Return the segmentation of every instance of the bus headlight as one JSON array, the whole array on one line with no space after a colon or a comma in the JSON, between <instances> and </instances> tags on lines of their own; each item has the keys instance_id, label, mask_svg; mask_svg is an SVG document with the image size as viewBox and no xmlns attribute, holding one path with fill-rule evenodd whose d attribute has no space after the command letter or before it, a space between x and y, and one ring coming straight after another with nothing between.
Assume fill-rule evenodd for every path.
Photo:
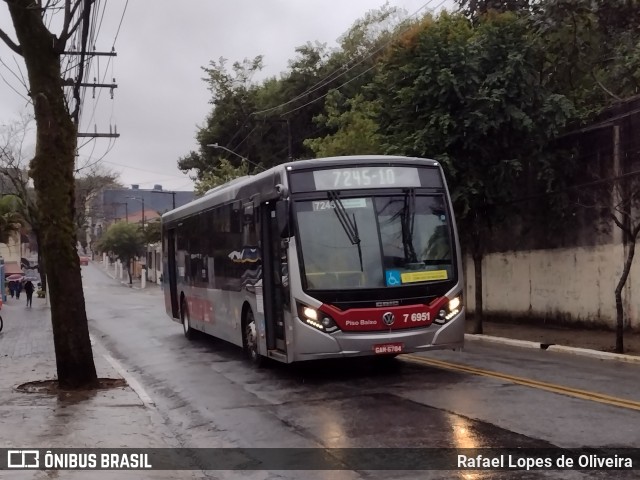
<instances>
[{"instance_id":1,"label":"bus headlight","mask_svg":"<svg viewBox=\"0 0 640 480\"><path fill-rule=\"evenodd\" d=\"M328 315L318 310L298 303L298 310L299 318L305 323L325 333L332 333L338 330L338 327L333 319Z\"/></svg>"},{"instance_id":2,"label":"bus headlight","mask_svg":"<svg viewBox=\"0 0 640 480\"><path fill-rule=\"evenodd\" d=\"M304 317L307 319L315 321L319 320L318 319L318 314L317 310L314 309L309 307L304 307L302 312Z\"/></svg>"},{"instance_id":3,"label":"bus headlight","mask_svg":"<svg viewBox=\"0 0 640 480\"><path fill-rule=\"evenodd\" d=\"M446 306L439 311L437 317L433 322L439 325L443 325L450 320L459 313L462 306L462 297L463 296L459 295L450 300Z\"/></svg>"}]
</instances>

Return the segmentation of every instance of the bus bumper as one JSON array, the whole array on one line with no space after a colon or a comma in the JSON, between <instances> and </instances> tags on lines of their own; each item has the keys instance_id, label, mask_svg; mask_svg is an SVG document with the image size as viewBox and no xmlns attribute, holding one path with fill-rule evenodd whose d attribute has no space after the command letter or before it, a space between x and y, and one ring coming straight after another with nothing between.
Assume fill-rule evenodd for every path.
<instances>
[{"instance_id":1,"label":"bus bumper","mask_svg":"<svg viewBox=\"0 0 640 480\"><path fill-rule=\"evenodd\" d=\"M374 346L382 344L403 344L402 353L408 353L444 349L459 349L463 347L465 328L465 308L459 314L442 326L433 324L426 328L407 329L390 332L348 332L340 331L333 334L326 334L298 321L295 330L295 353L291 361L300 361L347 357L374 356Z\"/></svg>"}]
</instances>

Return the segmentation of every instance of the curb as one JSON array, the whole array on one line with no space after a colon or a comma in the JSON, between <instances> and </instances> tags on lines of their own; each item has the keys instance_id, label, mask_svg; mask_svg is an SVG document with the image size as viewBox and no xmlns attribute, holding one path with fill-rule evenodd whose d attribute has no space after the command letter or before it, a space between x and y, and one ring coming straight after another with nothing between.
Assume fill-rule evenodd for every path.
<instances>
[{"instance_id":1,"label":"curb","mask_svg":"<svg viewBox=\"0 0 640 480\"><path fill-rule=\"evenodd\" d=\"M155 406L155 403L134 376L128 372L120 362L119 362L108 353L101 353L102 356L111 366L125 381L130 388L135 392L146 407L150 407ZM89 336L92 347L96 346L104 352L108 352L105 346L90 333Z\"/></svg>"},{"instance_id":2,"label":"curb","mask_svg":"<svg viewBox=\"0 0 640 480\"><path fill-rule=\"evenodd\" d=\"M129 386L138 396L145 406L155 406L155 403L136 379L116 360L110 354L103 354L103 356L112 367L122 376Z\"/></svg>"},{"instance_id":3,"label":"curb","mask_svg":"<svg viewBox=\"0 0 640 480\"><path fill-rule=\"evenodd\" d=\"M480 334L465 334L465 341L475 341L500 344L517 347L542 350L588 357L596 359L623 362L636 364L640 364L640 356L612 353L582 348L528 341L491 336Z\"/></svg>"},{"instance_id":4,"label":"curb","mask_svg":"<svg viewBox=\"0 0 640 480\"><path fill-rule=\"evenodd\" d=\"M138 287L131 285L127 282L118 278L107 271L102 263L103 262L96 262L96 267L102 272L113 280L117 281L123 286L137 290L144 290L140 287Z\"/></svg>"}]
</instances>

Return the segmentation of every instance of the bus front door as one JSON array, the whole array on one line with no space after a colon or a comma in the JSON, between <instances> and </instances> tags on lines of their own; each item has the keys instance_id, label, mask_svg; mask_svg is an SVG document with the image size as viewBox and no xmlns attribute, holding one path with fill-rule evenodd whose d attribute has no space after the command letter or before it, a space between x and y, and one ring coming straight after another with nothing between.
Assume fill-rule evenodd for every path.
<instances>
[{"instance_id":1,"label":"bus front door","mask_svg":"<svg viewBox=\"0 0 640 480\"><path fill-rule=\"evenodd\" d=\"M276 217L275 202L264 203L261 209L262 215L262 250L263 272L263 287L267 345L268 350L278 350L282 352L286 351L284 320L284 310L288 297L285 293L286 251L281 240Z\"/></svg>"},{"instance_id":2,"label":"bus front door","mask_svg":"<svg viewBox=\"0 0 640 480\"><path fill-rule=\"evenodd\" d=\"M169 284L172 315L176 319L180 318L177 295L177 287L176 254L176 234L175 229L168 229L168 243L167 247L168 255L168 272L164 273L169 276Z\"/></svg>"}]
</instances>

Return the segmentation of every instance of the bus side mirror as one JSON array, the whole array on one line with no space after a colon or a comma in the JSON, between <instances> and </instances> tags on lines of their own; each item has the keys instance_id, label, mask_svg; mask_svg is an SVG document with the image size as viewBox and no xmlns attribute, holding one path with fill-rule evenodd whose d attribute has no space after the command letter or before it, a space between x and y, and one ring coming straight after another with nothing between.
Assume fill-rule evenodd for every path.
<instances>
[{"instance_id":1,"label":"bus side mirror","mask_svg":"<svg viewBox=\"0 0 640 480\"><path fill-rule=\"evenodd\" d=\"M289 226L289 204L288 200L284 200L276 202L276 218L278 230L281 238L288 238L291 236Z\"/></svg>"}]
</instances>

